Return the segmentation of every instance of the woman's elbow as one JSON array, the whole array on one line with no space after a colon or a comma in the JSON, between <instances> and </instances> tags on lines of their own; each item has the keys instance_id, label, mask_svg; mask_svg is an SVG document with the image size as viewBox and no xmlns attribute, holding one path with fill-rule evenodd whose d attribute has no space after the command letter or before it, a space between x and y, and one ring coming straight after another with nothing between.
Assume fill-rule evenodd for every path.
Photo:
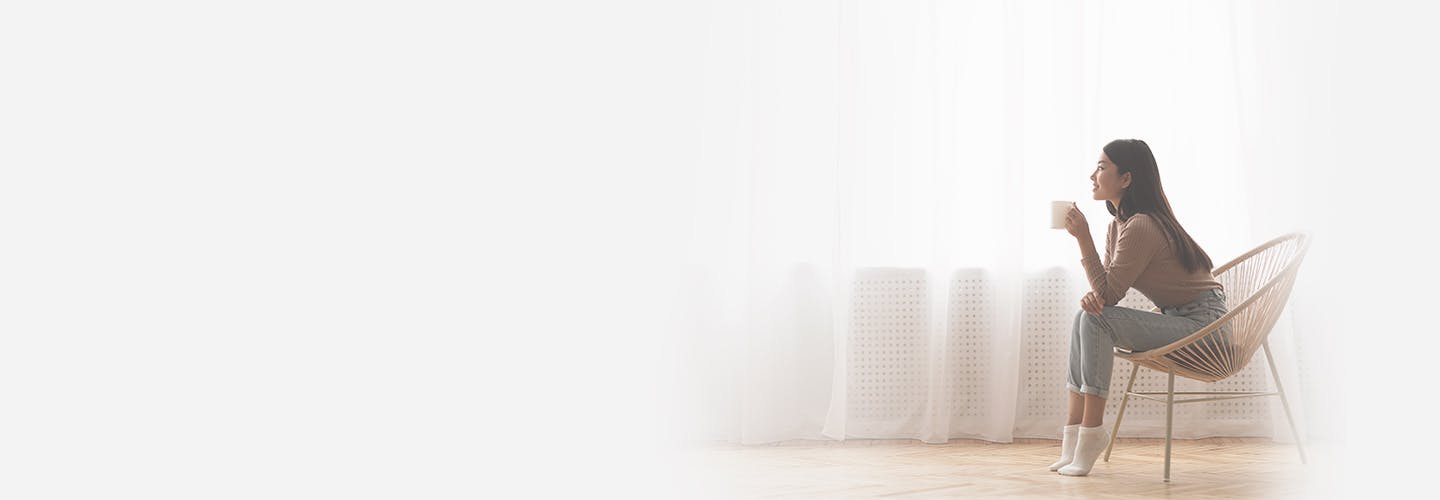
<instances>
[{"instance_id":1,"label":"woman's elbow","mask_svg":"<svg viewBox=\"0 0 1440 500\"><path fill-rule=\"evenodd\" d=\"M1122 292L1118 293L1112 290L1107 290L1101 294L1103 301L1106 306L1115 306L1124 298L1125 294Z\"/></svg>"}]
</instances>

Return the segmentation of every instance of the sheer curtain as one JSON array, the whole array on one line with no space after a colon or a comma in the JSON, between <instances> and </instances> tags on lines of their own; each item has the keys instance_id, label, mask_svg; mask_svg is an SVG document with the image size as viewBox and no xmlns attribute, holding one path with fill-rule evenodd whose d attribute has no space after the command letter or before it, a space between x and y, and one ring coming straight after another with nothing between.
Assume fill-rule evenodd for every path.
<instances>
[{"instance_id":1,"label":"sheer curtain","mask_svg":"<svg viewBox=\"0 0 1440 500\"><path fill-rule=\"evenodd\" d=\"M1310 155L1325 156L1323 144L1298 145L1315 137L1317 124L1298 134L1294 125L1321 121L1323 87L1299 93L1282 90L1300 77L1292 46L1317 32L1278 26L1276 8L1242 2L940 2L791 1L713 3L708 14L702 135L691 196L690 273L686 297L684 406L695 437L751 444L793 439L914 438L933 443L961 437L1007 442L1017 436L1057 436L1063 395L1063 366L1043 365L1029 353L1041 344L1068 343L1069 322L1085 289L1077 244L1065 231L1048 229L1050 200L1077 200L1101 251L1110 214L1089 196L1089 176L1105 142L1119 138L1144 138L1156 154L1164 186L1178 218L1218 265L1283 232L1318 229L1304 211L1312 196L1295 181ZM1302 355L1289 334L1305 309L1310 283L1303 277L1271 339L1286 379L1298 378ZM1194 422L1176 435L1252 434L1255 428L1209 427ZM1292 401L1304 418L1304 388L1291 379Z\"/></svg>"}]
</instances>

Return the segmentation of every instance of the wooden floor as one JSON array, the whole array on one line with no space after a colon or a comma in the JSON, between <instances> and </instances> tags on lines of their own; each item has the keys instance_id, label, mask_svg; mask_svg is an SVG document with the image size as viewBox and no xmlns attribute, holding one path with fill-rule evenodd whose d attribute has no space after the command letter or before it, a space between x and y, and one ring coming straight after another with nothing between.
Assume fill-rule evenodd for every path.
<instances>
[{"instance_id":1,"label":"wooden floor","mask_svg":"<svg viewBox=\"0 0 1440 500\"><path fill-rule=\"evenodd\" d=\"M1215 438L1174 441L1170 483L1163 482L1164 439L1120 439L1109 462L1099 461L1088 477L1067 477L1048 470L1048 465L1059 457L1059 440L1019 439L1010 444L955 439L944 445L904 440L792 441L767 445L704 444L687 446L683 452L697 472L691 491L707 498L862 498L888 496L942 498L1028 497L1137 498L1177 497L1190 498L1306 498L1304 469L1295 446L1254 438Z\"/></svg>"}]
</instances>

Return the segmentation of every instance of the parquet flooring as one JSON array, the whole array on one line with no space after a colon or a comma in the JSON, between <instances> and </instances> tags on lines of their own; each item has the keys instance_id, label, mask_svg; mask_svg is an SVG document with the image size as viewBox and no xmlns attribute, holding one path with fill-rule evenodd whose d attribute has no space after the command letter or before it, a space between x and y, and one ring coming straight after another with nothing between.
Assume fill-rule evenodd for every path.
<instances>
[{"instance_id":1,"label":"parquet flooring","mask_svg":"<svg viewBox=\"0 0 1440 500\"><path fill-rule=\"evenodd\" d=\"M1099 461L1088 477L1065 477L1046 468L1059 456L1059 440L1021 439L1008 444L956 439L941 445L908 440L790 441L768 445L692 444L683 451L693 470L688 491L697 498L861 498L884 497L931 498L1169 498L1304 498L1312 496L1305 488L1304 470L1294 446L1255 438L1215 438L1173 441L1171 483L1162 482L1164 439L1120 439L1109 462Z\"/></svg>"}]
</instances>

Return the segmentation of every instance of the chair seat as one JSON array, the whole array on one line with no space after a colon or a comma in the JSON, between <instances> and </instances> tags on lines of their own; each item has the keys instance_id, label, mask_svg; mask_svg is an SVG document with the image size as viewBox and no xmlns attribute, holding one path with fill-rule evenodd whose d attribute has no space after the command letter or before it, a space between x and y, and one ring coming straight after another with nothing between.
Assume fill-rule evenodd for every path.
<instances>
[{"instance_id":1,"label":"chair seat","mask_svg":"<svg viewBox=\"0 0 1440 500\"><path fill-rule=\"evenodd\" d=\"M1178 355L1173 352L1162 357L1172 362L1178 367L1183 368L1187 370L1204 373L1214 371L1214 369L1208 365L1194 360L1187 357ZM1236 346L1227 342L1217 344L1222 353L1235 352Z\"/></svg>"},{"instance_id":2,"label":"chair seat","mask_svg":"<svg viewBox=\"0 0 1440 500\"><path fill-rule=\"evenodd\" d=\"M1128 351L1117 347L1114 353L1116 357L1163 372L1172 372L1179 376L1203 382L1214 382L1228 377L1235 364L1228 361L1228 353L1237 352L1237 347L1227 342L1218 344L1220 351L1224 357L1219 362L1213 361L1206 362L1195 359L1193 355L1180 354L1184 350L1174 352L1152 359L1137 359L1149 351Z\"/></svg>"},{"instance_id":3,"label":"chair seat","mask_svg":"<svg viewBox=\"0 0 1440 500\"><path fill-rule=\"evenodd\" d=\"M1166 354L1157 359L1149 359L1142 364L1166 371L1163 367L1168 364L1177 369L1177 374L1191 378L1208 382L1228 376L1231 368L1244 365L1235 363L1232 354L1244 351L1241 347L1232 343L1227 335L1228 327L1221 327L1219 330L1201 339L1189 342L1186 346ZM1116 346L1114 356L1135 362L1135 358L1150 351L1130 351Z\"/></svg>"}]
</instances>

